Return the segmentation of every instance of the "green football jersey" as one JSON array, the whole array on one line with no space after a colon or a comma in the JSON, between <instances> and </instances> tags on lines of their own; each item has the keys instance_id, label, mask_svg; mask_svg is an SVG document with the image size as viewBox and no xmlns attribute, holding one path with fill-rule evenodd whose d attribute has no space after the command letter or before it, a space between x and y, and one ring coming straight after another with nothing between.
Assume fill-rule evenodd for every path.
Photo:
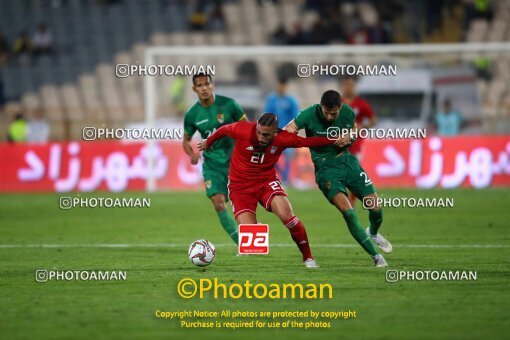
<instances>
[{"instance_id":1,"label":"green football jersey","mask_svg":"<svg viewBox=\"0 0 510 340\"><path fill-rule=\"evenodd\" d=\"M230 98L218 95L215 95L215 101L210 107L203 107L198 100L186 113L184 119L184 133L191 138L197 130L203 139L207 138L219 128L224 125L230 124L236 122L245 118L245 114L237 102ZM213 147L203 153L204 162L209 165L215 167L229 166L230 159L233 148L234 142L231 138L226 137L216 142Z\"/></svg>"},{"instance_id":2,"label":"green football jersey","mask_svg":"<svg viewBox=\"0 0 510 340\"><path fill-rule=\"evenodd\" d=\"M355 114L351 107L346 104L342 104L339 114L335 121L331 123L326 120L322 112L321 106L318 104L314 104L300 112L294 121L299 129L305 129L306 135L308 137L317 136L328 137L328 128L333 129L337 128L337 131L342 131L342 129L349 129L353 127L355 123ZM313 163L317 169L322 165L324 165L331 161L342 152L350 148L350 144L341 148L334 145L330 145L310 148Z\"/></svg>"}]
</instances>

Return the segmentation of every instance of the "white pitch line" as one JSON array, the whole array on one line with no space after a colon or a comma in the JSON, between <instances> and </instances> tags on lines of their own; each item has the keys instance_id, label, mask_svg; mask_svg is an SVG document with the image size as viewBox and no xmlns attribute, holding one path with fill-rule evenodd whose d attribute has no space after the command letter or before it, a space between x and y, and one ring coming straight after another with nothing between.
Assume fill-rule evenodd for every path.
<instances>
[{"instance_id":1,"label":"white pitch line","mask_svg":"<svg viewBox=\"0 0 510 340\"><path fill-rule=\"evenodd\" d=\"M0 244L0 249L27 248L173 248L188 247L188 244L166 243L161 243L157 244ZM394 245L395 248L509 248L510 244L442 244L403 244L399 245ZM311 247L316 248L356 248L360 245L354 244L313 244L312 242ZM297 245L288 243L289 244L270 244L270 247L294 247ZM225 244L216 244L217 247L235 247L235 245L230 243Z\"/></svg>"}]
</instances>

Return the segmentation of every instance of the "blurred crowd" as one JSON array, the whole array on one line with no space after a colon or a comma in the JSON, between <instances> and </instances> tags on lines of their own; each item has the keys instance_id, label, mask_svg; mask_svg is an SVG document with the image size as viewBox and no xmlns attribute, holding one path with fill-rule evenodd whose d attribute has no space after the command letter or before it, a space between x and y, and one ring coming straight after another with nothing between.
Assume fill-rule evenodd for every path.
<instances>
[{"instance_id":1,"label":"blurred crowd","mask_svg":"<svg viewBox=\"0 0 510 340\"><path fill-rule=\"evenodd\" d=\"M410 33L410 40L419 44L426 37L442 27L445 20L454 20L454 8L459 5L463 7L465 15L462 19L462 25L466 33L471 20L478 19L492 20L492 8L490 0L438 0L431 1L421 0L398 0L376 1L365 0L358 3L369 3L376 11L376 20L366 20L358 8L351 6L354 2L347 0L307 0L303 10L311 10L317 13L317 19L310 28L304 29L301 22L296 22L290 31L283 24L273 32L270 42L275 45L338 44L385 44L398 42L394 32L398 30ZM444 11L448 15L443 15ZM274 0L270 2L279 2Z\"/></svg>"},{"instance_id":2,"label":"blurred crowd","mask_svg":"<svg viewBox=\"0 0 510 340\"><path fill-rule=\"evenodd\" d=\"M51 32L48 29L45 23L40 23L35 31L30 35L27 31L23 31L16 37L12 43L10 43L2 32L0 32L0 66L8 63L11 59L15 59L22 65L28 65L31 63L32 59L45 54L51 54L53 51L53 40Z\"/></svg>"},{"instance_id":3,"label":"blurred crowd","mask_svg":"<svg viewBox=\"0 0 510 340\"><path fill-rule=\"evenodd\" d=\"M38 143L43 143L49 141L50 131L50 125L44 118L42 111L36 110L31 113L31 118L27 120L24 114L20 111L15 114L13 121L9 124L7 134L7 141L13 143L25 142Z\"/></svg>"},{"instance_id":4,"label":"blurred crowd","mask_svg":"<svg viewBox=\"0 0 510 340\"><path fill-rule=\"evenodd\" d=\"M390 43L393 41L392 32L393 29L392 22L395 17L402 13L403 8L398 1L385 1L383 5L381 2L373 1L379 15L379 19L376 23L370 24L365 22L357 9L350 10L345 13L342 9L342 4L351 2L339 0L332 0L320 1L308 0L303 9L315 11L319 15L309 30L304 29L302 23L296 22L290 32L282 25L272 34L271 43L277 45L299 45L310 44L314 45L327 44L339 44L343 43L354 44L379 44Z\"/></svg>"},{"instance_id":5,"label":"blurred crowd","mask_svg":"<svg viewBox=\"0 0 510 340\"><path fill-rule=\"evenodd\" d=\"M467 32L469 26L474 20L491 22L497 14L494 10L495 0L388 0L384 1L366 0L357 1L349 0L306 0L300 2L298 20L279 20L282 24L263 32L263 41L268 44L281 45L362 44L381 44L411 42L429 42L428 38L440 29L448 26L449 21L457 21L462 31ZM9 30L0 23L0 71L11 69L24 71L28 70L29 77L40 76L30 90L36 92L42 82L41 72L44 67L52 66L65 54L58 27L48 16L33 17L22 26ZM156 6L155 14L174 15L173 19L180 19L182 24L179 29L191 32L222 32L229 33L229 21L227 4L240 3L240 0L159 0ZM53 0L48 2L34 0L26 1L26 5L47 4L64 7L79 3L102 9L122 8L134 4L125 0L99 0L88 2L77 0ZM5 89L17 88L9 84L9 79L24 79L28 77L7 76L5 71L0 78L0 115L7 101L17 100L28 90L24 82L19 82L19 92L7 96ZM475 61L474 67L479 78L489 81L498 73L493 71L492 60L481 54ZM252 61L243 61L238 66L238 83L242 83L244 79L253 80L257 65ZM451 123L455 125L461 124L462 120L455 115L438 115L436 122L440 132L439 126ZM71 58L84 53L88 56L94 55L94 51L77 45L83 44L72 38L70 50L80 47L82 52L69 54ZM258 0L251 5L267 7L282 3L290 4L281 0ZM71 67L78 74L83 71L84 62L75 64L73 58ZM100 39L99 34L87 32L87 44ZM178 95L183 82L176 82L170 92ZM117 46L106 41L108 46L113 46L112 51L105 52L106 59L119 51L113 49ZM24 118L19 114L16 119L18 132ZM296 68L292 65L285 65L293 75ZM186 100L178 96L173 102L182 103ZM36 115L28 114L27 126ZM304 17L311 13L312 21L307 22ZM184 105L179 105L178 112L182 112ZM29 140L28 133L20 140ZM364 8L369 8L372 14L368 15ZM70 74L67 70L55 74ZM177 12L183 14L179 18L175 18ZM146 28L150 26L144 23L139 25ZM264 24L264 18L260 18L260 25ZM67 83L75 80L67 77ZM97 65L95 58L90 64ZM409 40L402 39L404 33ZM448 112L446 103L444 112ZM141 16L135 15L137 21ZM171 11L163 12L171 7ZM127 45L131 46L132 40ZM10 140L20 139L16 137Z\"/></svg>"},{"instance_id":6,"label":"blurred crowd","mask_svg":"<svg viewBox=\"0 0 510 340\"><path fill-rule=\"evenodd\" d=\"M226 22L221 0L207 1L200 1L193 5L193 10L188 20L189 28L192 31L221 31L225 29Z\"/></svg>"},{"instance_id":7,"label":"blurred crowd","mask_svg":"<svg viewBox=\"0 0 510 340\"><path fill-rule=\"evenodd\" d=\"M453 9L460 4L464 7L463 26L466 32L471 21L477 19L493 20L492 0L391 0L383 1L365 0L359 2L369 4L376 10L376 20L368 21L351 0L307 0L301 10L317 12L317 18L310 27L304 28L302 22L296 21L291 28L280 25L267 39L268 43L276 45L337 44L384 44L397 42L394 34L397 30L409 32L413 42L421 42L426 35L441 27L445 21L453 17ZM55 52L53 37L47 23L41 22L33 32L23 31L16 37L11 37L11 41L2 33L0 25L0 68L13 60L23 65L30 65L31 61L38 56ZM190 7L190 14L188 18L188 30L193 31L222 31L226 29L226 20L223 7L227 0L203 0L186 3L175 0L165 0L168 2ZM97 0L98 5L105 6L122 3L122 0ZM268 6L281 0L257 0L261 6ZM396 27L398 23L403 22L404 27ZM443 12L449 13L446 17Z\"/></svg>"}]
</instances>

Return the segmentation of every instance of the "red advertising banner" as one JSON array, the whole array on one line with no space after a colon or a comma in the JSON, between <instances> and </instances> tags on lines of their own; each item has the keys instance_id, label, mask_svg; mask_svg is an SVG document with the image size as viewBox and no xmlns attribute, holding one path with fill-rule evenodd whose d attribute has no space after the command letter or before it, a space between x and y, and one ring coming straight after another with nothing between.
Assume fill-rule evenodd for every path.
<instances>
[{"instance_id":1,"label":"red advertising banner","mask_svg":"<svg viewBox=\"0 0 510 340\"><path fill-rule=\"evenodd\" d=\"M467 187L482 188L492 186L510 186L510 136L460 136L458 137L433 137L425 139L385 140L367 140L362 162L364 168L377 187L393 187L442 188Z\"/></svg>"},{"instance_id":2,"label":"red advertising banner","mask_svg":"<svg viewBox=\"0 0 510 340\"><path fill-rule=\"evenodd\" d=\"M116 192L128 190L145 190L148 173L149 147L143 143L126 143L114 141L103 141L101 142L79 142L36 144L0 144L0 156L2 160L0 167L0 191L6 192L25 191L53 191L62 192L77 191L84 192L100 190ZM202 184L201 167L191 165L188 158L182 150L180 143L172 142L158 144L154 149L154 175L157 180L158 188L179 190L200 188Z\"/></svg>"},{"instance_id":3,"label":"red advertising banner","mask_svg":"<svg viewBox=\"0 0 510 340\"><path fill-rule=\"evenodd\" d=\"M150 149L143 143L126 143L114 141L76 142L37 144L0 144L0 192L54 191L59 192L79 191L83 192L99 190L117 192L128 190L144 190L149 172L148 163ZM466 187L482 188L492 186L510 186L510 136L463 136L459 137L395 140L365 140L362 165L377 188L392 187L443 188ZM158 190L196 190L202 188L201 163L197 166L191 165L179 142L158 143L154 149L154 172ZM300 149L294 154L290 174L290 183L298 188L315 188L314 169L307 149Z\"/></svg>"}]
</instances>

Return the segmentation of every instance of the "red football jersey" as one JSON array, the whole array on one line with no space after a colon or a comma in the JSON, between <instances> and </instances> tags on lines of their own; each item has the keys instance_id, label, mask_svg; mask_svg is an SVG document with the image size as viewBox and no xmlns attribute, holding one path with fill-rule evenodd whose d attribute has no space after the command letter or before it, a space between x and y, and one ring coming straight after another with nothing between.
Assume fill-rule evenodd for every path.
<instances>
[{"instance_id":1,"label":"red football jersey","mask_svg":"<svg viewBox=\"0 0 510 340\"><path fill-rule=\"evenodd\" d=\"M243 121L222 126L207 139L207 147L214 147L214 142L219 139L227 136L233 138L235 142L231 158L229 172L229 189L241 189L253 186L254 182L263 182L276 177L275 165L284 149L289 148L311 147L327 145L334 142L325 137L315 137L303 138L297 135L282 130L277 133L271 145L264 147L260 147L256 134L256 123L252 122Z\"/></svg>"},{"instance_id":2,"label":"red football jersey","mask_svg":"<svg viewBox=\"0 0 510 340\"><path fill-rule=\"evenodd\" d=\"M375 115L369 103L357 95L352 102L348 105L352 108L356 115L355 120L358 126L358 128L362 128L362 124L365 119L371 119ZM363 141L362 138L358 138L349 149L350 152L354 154L361 152L361 146Z\"/></svg>"}]
</instances>

